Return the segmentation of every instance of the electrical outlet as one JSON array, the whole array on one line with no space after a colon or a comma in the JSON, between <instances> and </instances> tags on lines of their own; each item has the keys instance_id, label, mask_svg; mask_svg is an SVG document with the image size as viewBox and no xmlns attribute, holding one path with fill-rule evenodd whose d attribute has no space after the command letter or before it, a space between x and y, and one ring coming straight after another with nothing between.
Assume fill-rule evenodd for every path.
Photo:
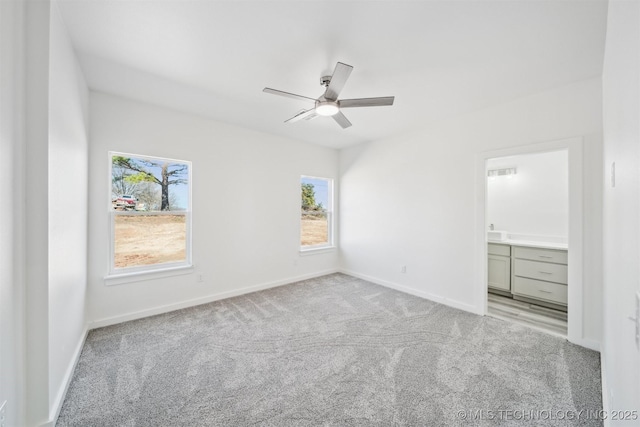
<instances>
[{"instance_id":1,"label":"electrical outlet","mask_svg":"<svg viewBox=\"0 0 640 427\"><path fill-rule=\"evenodd\" d=\"M406 264L405 266L402 266L401 269L401 273L406 274L407 270Z\"/></svg>"},{"instance_id":2,"label":"electrical outlet","mask_svg":"<svg viewBox=\"0 0 640 427\"><path fill-rule=\"evenodd\" d=\"M5 400L0 406L0 427L6 427L6 411L7 401Z\"/></svg>"}]
</instances>

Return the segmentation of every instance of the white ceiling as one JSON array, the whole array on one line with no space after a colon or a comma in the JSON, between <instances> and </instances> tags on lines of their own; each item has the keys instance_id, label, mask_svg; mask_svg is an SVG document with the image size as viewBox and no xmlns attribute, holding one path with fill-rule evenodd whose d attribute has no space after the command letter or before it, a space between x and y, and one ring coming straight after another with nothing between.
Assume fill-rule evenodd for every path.
<instances>
[{"instance_id":1,"label":"white ceiling","mask_svg":"<svg viewBox=\"0 0 640 427\"><path fill-rule=\"evenodd\" d=\"M602 74L607 5L605 0L343 1L247 1L181 0L163 1L57 0L90 88L207 116L257 130L337 148L408 132L442 119ZM338 60L355 67L339 98L396 96L394 106L344 110L353 126L344 130L329 117L289 124L282 123L308 105L298 101L261 92L266 86L315 98L324 92L318 78L331 73Z\"/></svg>"}]
</instances>

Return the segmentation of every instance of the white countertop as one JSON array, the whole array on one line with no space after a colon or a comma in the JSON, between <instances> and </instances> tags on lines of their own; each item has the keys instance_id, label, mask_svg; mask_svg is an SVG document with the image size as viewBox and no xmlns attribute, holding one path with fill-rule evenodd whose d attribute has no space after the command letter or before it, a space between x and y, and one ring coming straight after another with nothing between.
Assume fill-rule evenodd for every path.
<instances>
[{"instance_id":1,"label":"white countertop","mask_svg":"<svg viewBox=\"0 0 640 427\"><path fill-rule=\"evenodd\" d=\"M566 243L548 242L528 240L517 240L508 239L500 241L487 240L487 243L500 244L515 246L520 246L540 248L549 249L564 250L568 250L568 244Z\"/></svg>"}]
</instances>

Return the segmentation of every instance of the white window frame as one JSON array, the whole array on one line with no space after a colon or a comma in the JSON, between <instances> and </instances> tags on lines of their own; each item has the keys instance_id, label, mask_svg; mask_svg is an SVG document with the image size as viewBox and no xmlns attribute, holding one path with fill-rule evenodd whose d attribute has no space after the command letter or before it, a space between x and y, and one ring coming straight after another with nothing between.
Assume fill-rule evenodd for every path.
<instances>
[{"instance_id":1,"label":"white window frame","mask_svg":"<svg viewBox=\"0 0 640 427\"><path fill-rule=\"evenodd\" d=\"M107 284L117 284L160 277L172 276L178 274L187 274L193 271L192 256L192 177L193 173L191 161L163 157L108 151L108 195L107 200L109 216L108 239L109 245L108 274L105 279ZM112 188L112 174L113 156L120 156L139 159L146 159L152 161L164 161L188 165L188 204L185 211L170 211L166 212L158 211L117 211L113 208L111 200ZM140 266L115 268L115 216L135 216L138 215L184 215L186 228L185 245L185 261L173 262Z\"/></svg>"},{"instance_id":2,"label":"white window frame","mask_svg":"<svg viewBox=\"0 0 640 427\"><path fill-rule=\"evenodd\" d=\"M302 245L302 223L301 206L299 206L299 220L298 224L299 234L298 240L301 254L307 253L320 252L335 249L334 238L335 217L334 210L334 179L332 178L307 175L300 175L299 182L301 186L303 178L321 180L327 181L328 185L328 195L326 211L327 219L327 243L312 245Z\"/></svg>"}]
</instances>

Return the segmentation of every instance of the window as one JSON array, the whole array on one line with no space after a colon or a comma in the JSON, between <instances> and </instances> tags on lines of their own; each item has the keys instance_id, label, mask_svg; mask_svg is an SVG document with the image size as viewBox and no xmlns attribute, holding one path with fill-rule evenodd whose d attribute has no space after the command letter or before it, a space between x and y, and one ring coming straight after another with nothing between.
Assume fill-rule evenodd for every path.
<instances>
[{"instance_id":1,"label":"window","mask_svg":"<svg viewBox=\"0 0 640 427\"><path fill-rule=\"evenodd\" d=\"M110 275L151 271L191 265L191 162L185 161L109 152L111 182L109 206L110 218L110 239L111 243L110 258Z\"/></svg>"},{"instance_id":2,"label":"window","mask_svg":"<svg viewBox=\"0 0 640 427\"><path fill-rule=\"evenodd\" d=\"M305 250L319 248L328 247L333 245L332 227L333 214L332 210L333 206L333 183L332 179L302 176L301 181L301 249Z\"/></svg>"}]
</instances>

